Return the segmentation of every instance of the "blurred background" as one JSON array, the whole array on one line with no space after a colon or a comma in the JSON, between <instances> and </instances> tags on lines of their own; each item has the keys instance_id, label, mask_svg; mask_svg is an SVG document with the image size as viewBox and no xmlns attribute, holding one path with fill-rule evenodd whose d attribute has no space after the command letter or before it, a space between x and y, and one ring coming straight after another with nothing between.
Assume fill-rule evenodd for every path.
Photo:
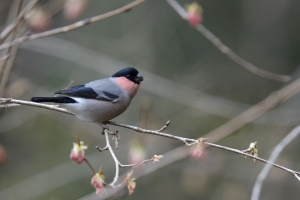
<instances>
[{"instance_id":1,"label":"blurred background","mask_svg":"<svg viewBox=\"0 0 300 200\"><path fill-rule=\"evenodd\" d=\"M3 96L30 101L31 96L52 96L53 92L71 85L78 85L97 79L104 78L125 67L135 66L145 78L137 94L128 110L113 121L155 130L160 129L169 119L172 123L165 132L184 137L198 138L223 124L286 84L262 78L248 72L224 55L185 21L164 1L146 1L128 12L65 33L23 43L19 46ZM102 164L104 174L108 183L113 179L115 171L114 164L109 152L100 153L93 147L105 145L105 140L98 125L83 122L72 116L39 108L21 106L0 110L0 199L47 199L51 200L78 199L95 192L90 182L92 173L84 163L80 165L73 164L69 157L71 147L76 135L90 147L85 154L96 171ZM198 0L203 9L203 24L233 50L242 57L263 69L277 73L290 75L295 79L299 78L300 48L300 2L295 0L228 0ZM210 148L200 161L179 155L176 161L152 173L137 179L137 187L133 195L129 196L126 188L114 195L113 199L167 199L244 200L250 199L253 186L257 176L264 165L231 153ZM300 95L294 97L218 143L238 149L246 149L251 142L258 141L260 158L268 158L275 145L283 139L300 121ZM23 33L45 31L113 10L131 2L127 0L107 0L97 1L77 0L73 7L64 5L65 1L50 1L42 0L28 18L27 30ZM143 134L117 127L110 127L120 132L119 149L115 151L120 161L125 165L134 159L150 158L155 154L165 155L158 165L169 160L167 152L184 145L174 140ZM299 182L289 174L277 169L273 169L262 187L261 200L299 199ZM277 162L296 171L300 169L299 144L299 137L285 149ZM2 31L15 17L19 0L0 0L0 22ZM157 164L148 163L138 170L148 170ZM183 6L193 1L179 1ZM125 173L128 169L121 169L121 173ZM191 151L187 146L183 151Z\"/></svg>"}]
</instances>

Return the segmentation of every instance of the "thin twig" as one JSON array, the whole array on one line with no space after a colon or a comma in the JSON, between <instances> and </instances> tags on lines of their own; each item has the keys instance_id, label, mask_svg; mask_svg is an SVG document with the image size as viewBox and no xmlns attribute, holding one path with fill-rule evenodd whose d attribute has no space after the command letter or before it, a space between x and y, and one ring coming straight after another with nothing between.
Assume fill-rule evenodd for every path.
<instances>
[{"instance_id":1,"label":"thin twig","mask_svg":"<svg viewBox=\"0 0 300 200\"><path fill-rule=\"evenodd\" d=\"M25 15L40 1L38 0L31 0L20 13L14 21L1 32L0 37L0 42L4 40L18 25L24 18Z\"/></svg>"},{"instance_id":2,"label":"thin twig","mask_svg":"<svg viewBox=\"0 0 300 200\"><path fill-rule=\"evenodd\" d=\"M272 93L264 99L255 105L240 114L223 125L206 134L204 137L209 138L214 142L224 138L227 137L233 133L251 122L255 119L269 111L281 103L282 103L292 97L296 94L300 92L300 79L296 79L296 80L287 85L281 89L277 91Z\"/></svg>"},{"instance_id":3,"label":"thin twig","mask_svg":"<svg viewBox=\"0 0 300 200\"><path fill-rule=\"evenodd\" d=\"M108 146L107 145L103 148L98 147L100 146L96 146L95 148L100 152L107 150L108 150Z\"/></svg>"},{"instance_id":4,"label":"thin twig","mask_svg":"<svg viewBox=\"0 0 300 200\"><path fill-rule=\"evenodd\" d=\"M187 138L181 137L166 133L165 133L158 131L153 130L149 130L134 126L130 125L123 124L115 122L109 121L108 121L104 123L108 124L125 128L133 130L137 132L150 134L164 137L173 139L178 140L182 142L188 146L189 146L195 143L198 140Z\"/></svg>"},{"instance_id":5,"label":"thin twig","mask_svg":"<svg viewBox=\"0 0 300 200\"><path fill-rule=\"evenodd\" d=\"M50 36L56 34L64 33L91 23L105 19L124 12L136 6L146 0L136 0L122 7L112 11L96 16L79 21L67 26L61 27L47 31L31 35L26 35L22 37L20 37L15 40L11 42L5 43L1 45L0 46L0 50L11 47L12 46L26 41L33 40L41 38Z\"/></svg>"},{"instance_id":6,"label":"thin twig","mask_svg":"<svg viewBox=\"0 0 300 200\"><path fill-rule=\"evenodd\" d=\"M89 161L85 158L84 159L84 160L92 172L94 176L96 173Z\"/></svg>"},{"instance_id":7,"label":"thin twig","mask_svg":"<svg viewBox=\"0 0 300 200\"><path fill-rule=\"evenodd\" d=\"M8 47L7 53L11 56L6 61L2 63L0 75L0 80L1 78L0 85L0 96L2 96L4 95L6 86L9 79L11 70L12 70L15 59L18 51L19 45L16 45L9 48ZM12 34L12 39L13 39L17 36L18 32L22 26L24 24L20 23L22 24L19 24L21 27L17 27Z\"/></svg>"},{"instance_id":8,"label":"thin twig","mask_svg":"<svg viewBox=\"0 0 300 200\"><path fill-rule=\"evenodd\" d=\"M276 146L271 155L269 159L268 158L269 162L270 162L274 163L277 159L286 146L291 142L299 135L300 131L300 125L296 127ZM265 180L268 175L273 165L267 165L266 164L258 176L255 183L252 191L251 200L259 200L259 198L262 186L263 181Z\"/></svg>"},{"instance_id":9,"label":"thin twig","mask_svg":"<svg viewBox=\"0 0 300 200\"><path fill-rule=\"evenodd\" d=\"M162 125L162 128L156 131L160 132L164 131L170 124L170 120L169 119L163 127Z\"/></svg>"},{"instance_id":10,"label":"thin twig","mask_svg":"<svg viewBox=\"0 0 300 200\"><path fill-rule=\"evenodd\" d=\"M9 79L9 77L18 49L19 44L15 46L11 47L6 50L6 54L9 54L10 56L9 58L4 61L1 65L0 72L0 96L4 96L3 95L5 91L6 84ZM9 40L10 42L16 39L21 28L19 27L23 27L23 23L19 22L21 23L18 23L13 31L11 36ZM19 0L18 5L16 7L17 12L16 13L18 16L20 12L23 4L23 0Z\"/></svg>"},{"instance_id":11,"label":"thin twig","mask_svg":"<svg viewBox=\"0 0 300 200\"><path fill-rule=\"evenodd\" d=\"M153 161L153 159L147 159L145 160L144 160L141 162L134 164L123 164L119 163L119 165L121 168L128 167L136 167L151 161Z\"/></svg>"},{"instance_id":12,"label":"thin twig","mask_svg":"<svg viewBox=\"0 0 300 200\"><path fill-rule=\"evenodd\" d=\"M238 55L234 52L227 46L217 37L211 32L201 24L199 24L194 28L198 31L208 40L219 50L229 58L240 66L252 73L258 76L265 78L282 82L287 82L291 80L291 77L287 75L283 75L271 72L261 69L257 67L253 64L247 61ZM185 20L187 20L187 14L188 14L184 8L175 0L166 0L175 11Z\"/></svg>"},{"instance_id":13,"label":"thin twig","mask_svg":"<svg viewBox=\"0 0 300 200\"><path fill-rule=\"evenodd\" d=\"M10 98L0 98L0 106L1 104L5 105L16 104L30 106L42 108L47 109L64 113L74 115L74 114L65 109L60 107L57 105L51 105L39 103L35 103L35 102L19 100Z\"/></svg>"},{"instance_id":14,"label":"thin twig","mask_svg":"<svg viewBox=\"0 0 300 200\"><path fill-rule=\"evenodd\" d=\"M120 163L117 158L110 144L109 138L109 134L107 129L105 129L104 132L106 140L106 144L111 155L115 163L115 176L113 182L109 184L110 186L115 187L115 185L117 182L119 178L119 163Z\"/></svg>"},{"instance_id":15,"label":"thin twig","mask_svg":"<svg viewBox=\"0 0 300 200\"><path fill-rule=\"evenodd\" d=\"M291 173L294 177L294 174L300 175L300 172L295 171L290 169L277 164L271 162L267 160L263 159L259 157L254 156L250 154L248 154L240 150L235 149L231 148L216 144L207 142L204 142L205 145L216 148L221 149L235 153L248 157L252 158L256 160L260 161L264 163L267 163L277 168L285 171Z\"/></svg>"}]
</instances>

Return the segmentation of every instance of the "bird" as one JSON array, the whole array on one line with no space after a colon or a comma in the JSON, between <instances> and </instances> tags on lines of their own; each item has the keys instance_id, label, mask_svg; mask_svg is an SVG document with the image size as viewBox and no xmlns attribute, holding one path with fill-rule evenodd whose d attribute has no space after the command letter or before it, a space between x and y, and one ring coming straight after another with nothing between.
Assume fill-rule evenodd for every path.
<instances>
[{"instance_id":1,"label":"bird","mask_svg":"<svg viewBox=\"0 0 300 200\"><path fill-rule=\"evenodd\" d=\"M92 81L82 85L78 85L54 92L54 94L61 95L54 97L32 97L31 101L36 102L46 102L57 103L71 112L78 118L83 121L96 123L104 129L108 129L105 122L118 116L124 112L129 106L132 100L138 91L140 84L144 79L142 75L138 71L138 70L132 67L127 67L113 74L111 77Z\"/></svg>"}]
</instances>

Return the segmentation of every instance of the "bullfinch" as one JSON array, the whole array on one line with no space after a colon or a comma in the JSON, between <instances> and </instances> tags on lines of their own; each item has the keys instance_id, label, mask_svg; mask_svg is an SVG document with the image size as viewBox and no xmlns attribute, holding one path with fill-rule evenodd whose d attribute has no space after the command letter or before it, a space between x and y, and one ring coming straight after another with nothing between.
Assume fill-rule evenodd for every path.
<instances>
[{"instance_id":1,"label":"bullfinch","mask_svg":"<svg viewBox=\"0 0 300 200\"><path fill-rule=\"evenodd\" d=\"M55 94L62 95L57 97L33 97L30 101L37 102L50 102L57 103L68 110L74 113L80 120L88 122L93 122L98 124L104 128L108 128L102 123L116 117L125 111L128 107L131 101L137 92L140 84L144 77L133 67L127 67L117 72L108 78L93 81L85 84L72 87L55 92Z\"/></svg>"}]
</instances>

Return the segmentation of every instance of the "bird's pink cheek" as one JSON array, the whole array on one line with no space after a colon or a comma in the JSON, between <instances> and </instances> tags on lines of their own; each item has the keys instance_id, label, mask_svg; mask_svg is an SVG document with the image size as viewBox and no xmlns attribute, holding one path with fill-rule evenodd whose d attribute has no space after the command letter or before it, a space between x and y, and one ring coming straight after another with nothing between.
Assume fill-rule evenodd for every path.
<instances>
[{"instance_id":1,"label":"bird's pink cheek","mask_svg":"<svg viewBox=\"0 0 300 200\"><path fill-rule=\"evenodd\" d=\"M134 83L126 78L124 77L119 77L121 78L117 78L117 83L119 84L123 91L124 91L129 94L133 97L136 93L139 87L139 85Z\"/></svg>"}]
</instances>

